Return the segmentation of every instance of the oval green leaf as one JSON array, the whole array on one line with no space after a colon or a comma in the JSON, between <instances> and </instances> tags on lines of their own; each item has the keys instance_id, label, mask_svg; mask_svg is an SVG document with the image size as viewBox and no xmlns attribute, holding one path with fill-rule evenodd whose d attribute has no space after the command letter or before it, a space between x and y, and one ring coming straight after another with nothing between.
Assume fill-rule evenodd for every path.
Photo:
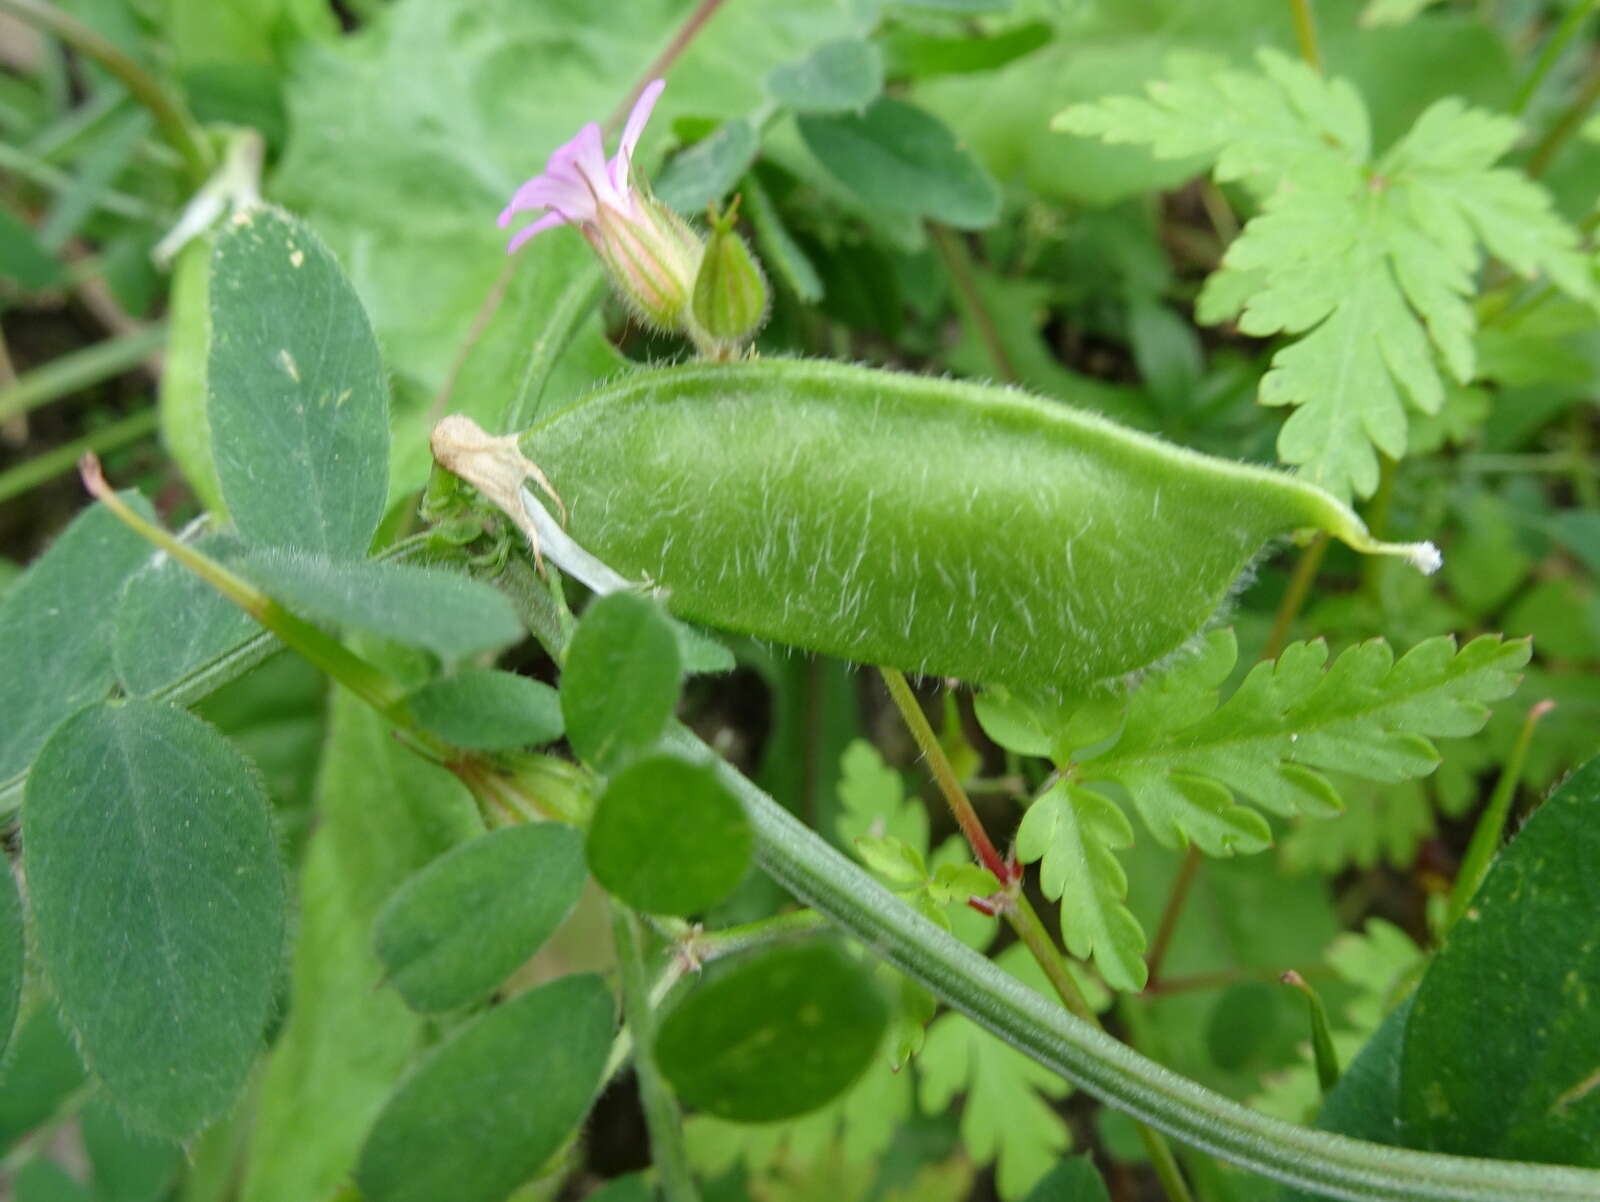
<instances>
[{"instance_id":1,"label":"oval green leaf","mask_svg":"<svg viewBox=\"0 0 1600 1202\"><path fill-rule=\"evenodd\" d=\"M582 836L573 828L551 823L500 829L458 846L407 880L379 913L374 930L375 948L388 980L414 1010L425 1013L445 1012L484 1000L540 947L573 910L586 877Z\"/></svg>"},{"instance_id":2,"label":"oval green leaf","mask_svg":"<svg viewBox=\"0 0 1600 1202\"><path fill-rule=\"evenodd\" d=\"M303 616L422 647L448 661L506 647L526 634L512 601L492 587L455 572L384 561L342 560L311 551L255 546L230 564L274 599Z\"/></svg>"},{"instance_id":3,"label":"oval green leaf","mask_svg":"<svg viewBox=\"0 0 1600 1202\"><path fill-rule=\"evenodd\" d=\"M40 954L56 990L61 1012L78 1037L86 1061L124 1111L142 1127L177 1139L189 1136L224 1109L242 1087L259 1048L281 959L286 917L285 887L264 789L253 766L213 728L183 710L143 701L93 705L63 723L41 751L29 779L23 811L24 854Z\"/></svg>"},{"instance_id":4,"label":"oval green leaf","mask_svg":"<svg viewBox=\"0 0 1600 1202\"><path fill-rule=\"evenodd\" d=\"M804 142L826 169L870 206L932 218L958 228L977 229L994 224L1000 213L1000 193L992 178L937 117L907 102L882 96L861 114L803 115L797 121Z\"/></svg>"},{"instance_id":5,"label":"oval green leaf","mask_svg":"<svg viewBox=\"0 0 1600 1202\"><path fill-rule=\"evenodd\" d=\"M675 708L680 685L681 655L678 640L668 619L654 603L633 594L617 593L597 599L586 611L573 636L560 682L560 695L569 741L581 759L604 772L649 749L660 737Z\"/></svg>"},{"instance_id":6,"label":"oval green leaf","mask_svg":"<svg viewBox=\"0 0 1600 1202\"><path fill-rule=\"evenodd\" d=\"M281 210L260 207L235 215L216 238L209 285L211 343L207 366L208 414L214 466L227 509L242 535L251 540L338 555L364 555L379 521L387 498L389 441L387 381L377 343L361 302L332 254L306 224Z\"/></svg>"},{"instance_id":7,"label":"oval green leaf","mask_svg":"<svg viewBox=\"0 0 1600 1202\"><path fill-rule=\"evenodd\" d=\"M490 669L469 669L431 682L408 697L409 710L421 725L457 747L484 750L507 750L548 743L560 737L565 729L557 691L542 683L510 672Z\"/></svg>"},{"instance_id":8,"label":"oval green leaf","mask_svg":"<svg viewBox=\"0 0 1600 1202\"><path fill-rule=\"evenodd\" d=\"M367 1139L355 1174L365 1202L499 1202L539 1170L583 1121L600 1084L613 1033L613 1000L598 977L588 974L565 977L495 1008L468 1024L429 1056L386 1103Z\"/></svg>"},{"instance_id":9,"label":"oval green leaf","mask_svg":"<svg viewBox=\"0 0 1600 1202\"><path fill-rule=\"evenodd\" d=\"M660 1068L684 1102L727 1120L762 1123L795 1116L818 1108L848 1088L865 1069L880 1044L889 1019L887 1003L865 967L849 957L836 944L826 942L772 949L743 961L689 995L666 1016L657 1034L656 1053Z\"/></svg>"},{"instance_id":10,"label":"oval green leaf","mask_svg":"<svg viewBox=\"0 0 1600 1202\"><path fill-rule=\"evenodd\" d=\"M767 78L767 90L777 100L797 113L832 113L863 110L883 90L884 74L882 56L874 44L860 39L841 39L821 44L806 57L775 68Z\"/></svg>"},{"instance_id":11,"label":"oval green leaf","mask_svg":"<svg viewBox=\"0 0 1600 1202\"><path fill-rule=\"evenodd\" d=\"M591 871L608 891L634 909L652 913L685 916L702 913L730 894L742 879L750 861L752 838L741 804L709 765L694 764L672 755L653 755L632 762L612 777L600 799L588 834L586 853Z\"/></svg>"},{"instance_id":12,"label":"oval green leaf","mask_svg":"<svg viewBox=\"0 0 1600 1202\"><path fill-rule=\"evenodd\" d=\"M1600 758L1571 776L1531 817L1494 864L1420 984L1405 1032L1401 1069L1401 1115L1418 1146L1460 1154L1589 1166L1600 1164L1600 948L1595 916L1600 913Z\"/></svg>"}]
</instances>

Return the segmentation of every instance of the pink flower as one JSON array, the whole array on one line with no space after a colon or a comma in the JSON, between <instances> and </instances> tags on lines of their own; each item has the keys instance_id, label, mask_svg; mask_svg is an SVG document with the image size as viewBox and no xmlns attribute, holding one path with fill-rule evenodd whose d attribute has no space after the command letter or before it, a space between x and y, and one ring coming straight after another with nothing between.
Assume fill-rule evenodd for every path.
<instances>
[{"instance_id":1,"label":"pink flower","mask_svg":"<svg viewBox=\"0 0 1600 1202\"><path fill-rule=\"evenodd\" d=\"M575 137L552 152L543 173L523 183L498 218L500 228L507 228L518 213L542 209L549 212L515 234L507 249L511 253L540 232L564 224L593 227L602 220L602 210L608 209L622 219L639 221L641 195L632 189L630 178L632 155L666 82L658 78L641 92L628 118L617 153L608 162L604 159L600 126L593 122L586 124Z\"/></svg>"},{"instance_id":2,"label":"pink flower","mask_svg":"<svg viewBox=\"0 0 1600 1202\"><path fill-rule=\"evenodd\" d=\"M518 232L511 240L507 253L514 252L535 235L559 225L574 225L602 260L617 290L642 319L662 329L696 336L689 303L703 254L703 241L685 222L631 179L632 158L640 136L665 85L658 79L645 88L629 115L616 155L605 161L599 125L591 122L549 156L544 173L523 183L499 217L499 225L505 229L520 212L545 210L544 214Z\"/></svg>"}]
</instances>

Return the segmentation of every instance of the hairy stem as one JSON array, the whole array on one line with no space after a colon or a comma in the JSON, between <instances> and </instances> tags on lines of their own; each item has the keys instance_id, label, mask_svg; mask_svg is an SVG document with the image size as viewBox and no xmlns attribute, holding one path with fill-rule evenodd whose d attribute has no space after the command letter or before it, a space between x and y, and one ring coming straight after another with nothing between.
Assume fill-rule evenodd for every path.
<instances>
[{"instance_id":1,"label":"hairy stem","mask_svg":"<svg viewBox=\"0 0 1600 1202\"><path fill-rule=\"evenodd\" d=\"M97 458L90 452L79 463L86 489L128 527L194 572L323 672L355 694L394 724L410 731L422 744L431 746L436 740L415 727L403 703L403 689L383 672L316 627L294 615L242 577L134 511L106 483Z\"/></svg>"},{"instance_id":2,"label":"hairy stem","mask_svg":"<svg viewBox=\"0 0 1600 1202\"><path fill-rule=\"evenodd\" d=\"M1587 1202L1600 1195L1600 1171L1417 1152L1318 1131L1265 1116L1167 1070L1019 983L997 966L915 912L816 835L680 725L666 736L671 749L712 765L743 801L755 835L758 862L776 881L980 1026L1099 1098L1175 1138L1229 1162L1314 1193L1355 1202Z\"/></svg>"},{"instance_id":3,"label":"hairy stem","mask_svg":"<svg viewBox=\"0 0 1600 1202\"><path fill-rule=\"evenodd\" d=\"M180 100L169 93L163 83L116 45L79 20L44 0L0 0L0 12L7 12L32 25L55 36L96 63L126 87L135 100L151 113L164 136L181 157L191 184L197 187L205 182L215 165L214 157L202 131Z\"/></svg>"}]
</instances>

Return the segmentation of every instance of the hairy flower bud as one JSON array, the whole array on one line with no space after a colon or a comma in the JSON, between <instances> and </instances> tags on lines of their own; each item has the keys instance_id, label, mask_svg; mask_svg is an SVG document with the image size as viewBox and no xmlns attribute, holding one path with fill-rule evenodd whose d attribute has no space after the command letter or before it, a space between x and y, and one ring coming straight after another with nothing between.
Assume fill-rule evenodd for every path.
<instances>
[{"instance_id":1,"label":"hairy flower bud","mask_svg":"<svg viewBox=\"0 0 1600 1202\"><path fill-rule=\"evenodd\" d=\"M715 358L729 358L752 337L765 321L768 311L768 290L764 276L743 238L732 229L739 202L737 197L724 215L711 214L712 231L694 282L692 315Z\"/></svg>"}]
</instances>

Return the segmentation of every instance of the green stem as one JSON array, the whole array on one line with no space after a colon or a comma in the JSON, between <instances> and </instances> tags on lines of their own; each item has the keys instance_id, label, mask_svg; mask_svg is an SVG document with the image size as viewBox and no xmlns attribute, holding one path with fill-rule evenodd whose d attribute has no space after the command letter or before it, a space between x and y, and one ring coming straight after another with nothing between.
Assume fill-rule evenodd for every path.
<instances>
[{"instance_id":1,"label":"green stem","mask_svg":"<svg viewBox=\"0 0 1600 1202\"><path fill-rule=\"evenodd\" d=\"M1600 97L1600 63L1596 63L1590 71L1578 94L1530 154L1526 167L1527 174L1534 179L1541 175L1567 140L1582 126L1589 110Z\"/></svg>"},{"instance_id":2,"label":"green stem","mask_svg":"<svg viewBox=\"0 0 1600 1202\"><path fill-rule=\"evenodd\" d=\"M944 750L905 679L898 670L879 667L894 702L923 753L953 813L978 858L1004 886L1011 887L1018 880L993 847ZM1007 921L1047 977L1064 1006L1080 1021L1100 1031L1099 1021L1071 975L1065 959L1021 888L1015 890L1003 912ZM1169 1202L1191 1202L1191 1196L1166 1139L1139 1122L1140 1132Z\"/></svg>"},{"instance_id":3,"label":"green stem","mask_svg":"<svg viewBox=\"0 0 1600 1202\"><path fill-rule=\"evenodd\" d=\"M1291 0L1296 37L1302 57L1314 69L1321 74L1324 66L1320 48L1312 4L1312 0Z\"/></svg>"},{"instance_id":4,"label":"green stem","mask_svg":"<svg viewBox=\"0 0 1600 1202\"><path fill-rule=\"evenodd\" d=\"M158 412L152 406L108 424L82 437L0 472L0 503L14 498L55 477L70 471L85 453L102 454L139 440L154 432L158 423Z\"/></svg>"},{"instance_id":5,"label":"green stem","mask_svg":"<svg viewBox=\"0 0 1600 1202\"><path fill-rule=\"evenodd\" d=\"M1487 805L1475 828L1452 889L1445 921L1445 933L1467 912L1501 844L1525 758L1538 722L1554 707L1554 701L1542 700L1531 707Z\"/></svg>"},{"instance_id":6,"label":"green stem","mask_svg":"<svg viewBox=\"0 0 1600 1202\"><path fill-rule=\"evenodd\" d=\"M425 745L432 746L436 741L416 727L403 703L403 689L385 674L316 627L294 615L242 577L134 511L107 484L93 453L85 455L79 466L88 491L127 526L201 577L325 674L340 683L396 725L408 730Z\"/></svg>"},{"instance_id":7,"label":"green stem","mask_svg":"<svg viewBox=\"0 0 1600 1202\"><path fill-rule=\"evenodd\" d=\"M1600 4L1600 0L1581 0L1566 15L1552 36L1546 43L1533 69L1518 89L1511 106L1511 116L1521 117L1547 76L1587 19Z\"/></svg>"},{"instance_id":8,"label":"green stem","mask_svg":"<svg viewBox=\"0 0 1600 1202\"><path fill-rule=\"evenodd\" d=\"M712 766L742 800L755 835L758 862L780 885L845 928L850 935L997 1037L1101 1099L1185 1143L1247 1169L1315 1193L1356 1202L1587 1202L1600 1195L1600 1171L1415 1152L1315 1130L1265 1116L1164 1068L1024 986L988 960L918 914L816 835L681 726L674 726L665 740L671 749Z\"/></svg>"},{"instance_id":9,"label":"green stem","mask_svg":"<svg viewBox=\"0 0 1600 1202\"><path fill-rule=\"evenodd\" d=\"M806 938L833 929L833 925L827 918L813 910L801 909L711 932L693 933L684 940L684 951L697 963L702 965L723 957L770 944Z\"/></svg>"},{"instance_id":10,"label":"green stem","mask_svg":"<svg viewBox=\"0 0 1600 1202\"><path fill-rule=\"evenodd\" d=\"M109 339L58 357L26 373L0 391L0 422L123 373L142 362L146 357L164 345L168 333L164 324L153 324L136 332Z\"/></svg>"},{"instance_id":11,"label":"green stem","mask_svg":"<svg viewBox=\"0 0 1600 1202\"><path fill-rule=\"evenodd\" d=\"M612 902L612 928L621 974L625 1018L633 1038L633 1061L650 1139L652 1157L666 1202L698 1202L699 1196L690 1174L683 1135L681 1110L654 1059L655 1020L637 920L629 910Z\"/></svg>"},{"instance_id":12,"label":"green stem","mask_svg":"<svg viewBox=\"0 0 1600 1202\"><path fill-rule=\"evenodd\" d=\"M1008 383L1018 383L1019 375L1006 349L998 327L979 290L970 255L962 238L944 226L930 222L929 229L935 246L944 262L956 289L959 305L990 360L997 377Z\"/></svg>"},{"instance_id":13,"label":"green stem","mask_svg":"<svg viewBox=\"0 0 1600 1202\"><path fill-rule=\"evenodd\" d=\"M7 12L40 29L50 33L95 62L125 86L139 103L149 110L168 141L181 156L192 184L197 187L205 182L214 167L213 155L201 129L179 99L170 94L160 81L129 55L96 31L55 6L40 0L0 0L0 12Z\"/></svg>"},{"instance_id":14,"label":"green stem","mask_svg":"<svg viewBox=\"0 0 1600 1202\"><path fill-rule=\"evenodd\" d=\"M1187 901L1202 860L1202 854L1192 844L1187 850L1169 891L1147 961L1148 974L1145 992L1157 991L1161 984L1161 973L1177 925Z\"/></svg>"},{"instance_id":15,"label":"green stem","mask_svg":"<svg viewBox=\"0 0 1600 1202\"><path fill-rule=\"evenodd\" d=\"M928 764L938 786L977 859L1004 886L1011 877L1004 860L991 841L903 674L897 669L880 666L879 671L896 706Z\"/></svg>"},{"instance_id":16,"label":"green stem","mask_svg":"<svg viewBox=\"0 0 1600 1202\"><path fill-rule=\"evenodd\" d=\"M1302 552L1288 584L1262 652L1262 660L1273 660L1282 650L1295 621L1309 596L1310 590L1330 543L1330 535L1320 531Z\"/></svg>"}]
</instances>

